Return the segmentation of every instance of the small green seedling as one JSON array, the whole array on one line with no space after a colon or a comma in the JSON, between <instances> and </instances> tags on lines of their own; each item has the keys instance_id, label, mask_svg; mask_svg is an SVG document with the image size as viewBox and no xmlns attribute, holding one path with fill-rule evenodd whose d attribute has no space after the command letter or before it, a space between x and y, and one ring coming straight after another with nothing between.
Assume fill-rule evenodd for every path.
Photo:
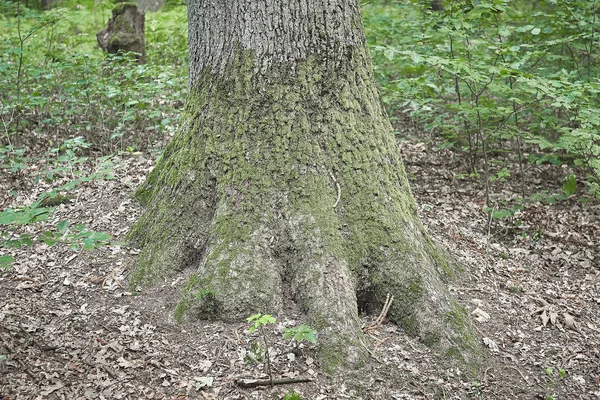
<instances>
[{"instance_id":1,"label":"small green seedling","mask_svg":"<svg viewBox=\"0 0 600 400\"><path fill-rule=\"evenodd\" d=\"M272 315L258 313L251 316L247 319L250 325L248 332L251 333L259 329L263 339L265 346L265 356L267 363L267 370L271 384L272 385L273 380L270 362L269 345L264 328L267 324L275 324L276 320Z\"/></svg>"},{"instance_id":2,"label":"small green seedling","mask_svg":"<svg viewBox=\"0 0 600 400\"><path fill-rule=\"evenodd\" d=\"M258 314L253 315L246 320L252 324L247 332L252 333L258 329L264 329L265 326L269 324L273 324L277 321L273 316L266 314L262 314L258 313Z\"/></svg>"},{"instance_id":3,"label":"small green seedling","mask_svg":"<svg viewBox=\"0 0 600 400\"><path fill-rule=\"evenodd\" d=\"M269 344L266 336L265 327L270 324L274 324L276 320L272 315L258 313L249 317L247 320L250 326L247 333L252 333L259 330L264 342L265 347L264 350L269 378L272 385L272 376L269 353ZM305 340L310 343L317 344L316 331L305 324L295 327L281 329L285 339L294 339L298 344ZM248 353L245 359L250 362L256 362L262 360L262 349L260 345L254 345ZM294 399L297 397L290 397L290 399Z\"/></svg>"},{"instance_id":4,"label":"small green seedling","mask_svg":"<svg viewBox=\"0 0 600 400\"><path fill-rule=\"evenodd\" d=\"M547 383L545 400L554 400L554 394L553 392L559 382L566 378L567 371L562 368L558 369L558 380L554 376L554 367L548 367L543 370L545 374L549 377L549 381Z\"/></svg>"},{"instance_id":5,"label":"small green seedling","mask_svg":"<svg viewBox=\"0 0 600 400\"><path fill-rule=\"evenodd\" d=\"M299 394L293 390L291 390L291 391L285 394L283 399L286 400L301 400L301 398Z\"/></svg>"},{"instance_id":6,"label":"small green seedling","mask_svg":"<svg viewBox=\"0 0 600 400\"><path fill-rule=\"evenodd\" d=\"M310 343L315 344L317 343L316 335L316 331L310 327L303 324L296 327L286 328L282 329L283 336L287 339L292 338L299 343L305 340Z\"/></svg>"}]
</instances>

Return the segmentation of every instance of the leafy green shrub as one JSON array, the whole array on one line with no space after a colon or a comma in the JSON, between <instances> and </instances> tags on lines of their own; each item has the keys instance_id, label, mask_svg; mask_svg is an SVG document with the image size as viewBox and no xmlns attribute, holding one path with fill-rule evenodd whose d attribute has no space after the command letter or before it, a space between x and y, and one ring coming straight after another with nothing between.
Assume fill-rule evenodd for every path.
<instances>
[{"instance_id":1,"label":"leafy green shrub","mask_svg":"<svg viewBox=\"0 0 600 400\"><path fill-rule=\"evenodd\" d=\"M0 249L19 248L23 246L30 246L37 242L43 242L49 246L53 246L57 243L66 243L72 251L76 251L80 249L90 250L111 243L111 236L103 232L89 231L83 223L70 226L68 219L58 222L54 230L47 230L36 236L25 233L16 233L16 227L24 225L33 225L47 220L54 213L54 208L41 206L43 198L30 205L17 208L9 208L0 212L0 226L5 226L0 235ZM13 264L15 258L11 255L5 254L0 256L0 268L6 268Z\"/></svg>"},{"instance_id":2,"label":"leafy green shrub","mask_svg":"<svg viewBox=\"0 0 600 400\"><path fill-rule=\"evenodd\" d=\"M80 152L92 146L81 137L65 140L59 147L51 149L47 154L50 164L53 168L42 172L40 176L48 182L53 182L60 177L64 183L40 195L37 200L30 205L2 210L0 214L0 225L7 226L0 234L0 248L19 248L23 246L30 246L35 242L43 242L50 246L60 243L66 243L74 251L81 249L89 250L104 245L110 244L111 238L107 233L91 231L81 224L72 225L66 220L58 222L54 229L45 231L36 236L26 233L18 233L18 226L33 225L47 220L53 213L56 206L66 203L76 196L68 193L84 182L95 180L108 180L113 179L113 167L109 156L97 158L95 171L89 173L78 167L87 161L87 157L78 156ZM14 258L10 255L1 255L0 260L0 267L4 268L14 263ZM0 164L12 167L11 172L17 164L13 163ZM0 156L7 153L0 151Z\"/></svg>"},{"instance_id":3,"label":"leafy green shrub","mask_svg":"<svg viewBox=\"0 0 600 400\"><path fill-rule=\"evenodd\" d=\"M465 1L440 1L441 10L433 11L429 1L404 0L394 4L369 3L364 8L365 25L384 101L391 115L406 113L459 149L463 149L469 153L469 170L482 170L488 202L491 178L498 175L490 161L493 156L513 157L520 165L517 176L525 199L525 166L528 152L556 153L561 161L586 170L587 176L584 182L592 193L597 193L600 180L599 91L600 66L597 62L600 36L596 34L600 23L594 2L551 0L532 3L521 0Z\"/></svg>"}]
</instances>

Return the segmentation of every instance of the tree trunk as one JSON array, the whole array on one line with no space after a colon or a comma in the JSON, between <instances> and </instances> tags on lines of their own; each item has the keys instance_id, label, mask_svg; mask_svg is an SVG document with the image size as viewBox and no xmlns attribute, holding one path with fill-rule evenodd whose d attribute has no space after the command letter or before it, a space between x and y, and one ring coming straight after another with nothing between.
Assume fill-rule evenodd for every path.
<instances>
[{"instance_id":1,"label":"tree trunk","mask_svg":"<svg viewBox=\"0 0 600 400\"><path fill-rule=\"evenodd\" d=\"M146 63L144 28L145 24L145 15L136 2L127 0L123 1L120 0L115 2L115 6L112 11L112 15L107 24L107 27L100 31L96 35L99 46L106 52L110 54L117 54L120 52L132 52L136 54L135 57L140 64Z\"/></svg>"},{"instance_id":2,"label":"tree trunk","mask_svg":"<svg viewBox=\"0 0 600 400\"><path fill-rule=\"evenodd\" d=\"M276 315L286 302L298 302L307 313L309 324L318 330L323 369L333 371L345 365L360 363L366 356L358 309L378 312L388 293L396 296L389 314L404 330L439 348L465 357L474 343L464 311L450 298L442 279L454 272L429 239L420 222L391 126L379 98L366 45L358 1L197 0L189 2L190 93L182 126L137 194L146 209L128 236L142 249L131 283L145 288L190 266L196 269L184 290L176 312L177 317L219 317L227 320L245 318L256 312Z\"/></svg>"}]
</instances>

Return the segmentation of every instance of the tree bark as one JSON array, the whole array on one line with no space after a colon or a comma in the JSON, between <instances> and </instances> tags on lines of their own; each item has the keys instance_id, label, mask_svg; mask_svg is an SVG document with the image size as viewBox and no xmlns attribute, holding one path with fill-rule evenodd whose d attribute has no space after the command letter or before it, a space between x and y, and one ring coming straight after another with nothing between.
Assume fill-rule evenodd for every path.
<instances>
[{"instance_id":1,"label":"tree bark","mask_svg":"<svg viewBox=\"0 0 600 400\"><path fill-rule=\"evenodd\" d=\"M191 266L196 270L183 291L176 313L177 317L216 317L236 320L258 312L276 315L286 302L298 302L306 312L310 323L319 333L322 367L330 372L361 363L367 355L358 313L359 309L378 312L388 293L396 297L388 315L409 333L442 350L470 359L476 346L464 311L450 297L442 279L455 272L428 237L420 222L392 130L379 98L366 45L358 1L303 0L294 2L279 0L193 0L188 3L190 67L190 92L183 125L137 194L146 209L128 236L142 249L131 283L146 288Z\"/></svg>"}]
</instances>

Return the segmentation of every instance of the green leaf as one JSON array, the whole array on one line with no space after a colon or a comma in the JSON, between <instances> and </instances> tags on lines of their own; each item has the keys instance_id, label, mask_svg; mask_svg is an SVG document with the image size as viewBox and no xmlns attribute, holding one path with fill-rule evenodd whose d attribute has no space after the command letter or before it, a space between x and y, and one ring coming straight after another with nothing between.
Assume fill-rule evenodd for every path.
<instances>
[{"instance_id":1,"label":"green leaf","mask_svg":"<svg viewBox=\"0 0 600 400\"><path fill-rule=\"evenodd\" d=\"M504 219L512 216L515 213L511 210L507 209L494 209L491 214L493 220L494 219Z\"/></svg>"},{"instance_id":2,"label":"green leaf","mask_svg":"<svg viewBox=\"0 0 600 400\"><path fill-rule=\"evenodd\" d=\"M384 51L384 56L390 61L392 61L394 58L395 53L394 49L390 48L386 48Z\"/></svg>"},{"instance_id":3,"label":"green leaf","mask_svg":"<svg viewBox=\"0 0 600 400\"><path fill-rule=\"evenodd\" d=\"M57 230L63 234L65 233L69 226L69 221L67 220L61 220L57 225Z\"/></svg>"},{"instance_id":4,"label":"green leaf","mask_svg":"<svg viewBox=\"0 0 600 400\"><path fill-rule=\"evenodd\" d=\"M310 332L306 334L304 338L309 342L316 345L317 341L315 332Z\"/></svg>"},{"instance_id":5,"label":"green leaf","mask_svg":"<svg viewBox=\"0 0 600 400\"><path fill-rule=\"evenodd\" d=\"M12 209L8 209L3 211L0 214L0 225L7 225L15 223L17 217L15 211Z\"/></svg>"},{"instance_id":6,"label":"green leaf","mask_svg":"<svg viewBox=\"0 0 600 400\"><path fill-rule=\"evenodd\" d=\"M0 269L4 268L8 268L12 266L14 262L14 257L10 255L2 255L4 256L0 256Z\"/></svg>"},{"instance_id":7,"label":"green leaf","mask_svg":"<svg viewBox=\"0 0 600 400\"><path fill-rule=\"evenodd\" d=\"M297 342L301 342L302 340L306 340L311 343L315 344L317 340L316 339L316 332L310 327L306 325L302 324L302 325L295 327L282 329L283 335L286 339L290 338L294 338Z\"/></svg>"},{"instance_id":8,"label":"green leaf","mask_svg":"<svg viewBox=\"0 0 600 400\"><path fill-rule=\"evenodd\" d=\"M89 237L90 240L97 241L109 241L111 238L112 237L108 234L104 232L92 232L92 233Z\"/></svg>"},{"instance_id":9,"label":"green leaf","mask_svg":"<svg viewBox=\"0 0 600 400\"><path fill-rule=\"evenodd\" d=\"M55 239L48 237L43 237L42 240L46 245L50 246L50 247L55 245L57 241Z\"/></svg>"},{"instance_id":10,"label":"green leaf","mask_svg":"<svg viewBox=\"0 0 600 400\"><path fill-rule=\"evenodd\" d=\"M560 379L564 379L566 376L566 370L561 368L560 370L559 368L559 377Z\"/></svg>"},{"instance_id":11,"label":"green leaf","mask_svg":"<svg viewBox=\"0 0 600 400\"><path fill-rule=\"evenodd\" d=\"M535 28L531 30L531 34L535 35L539 35L539 34L541 31L541 29L539 28Z\"/></svg>"},{"instance_id":12,"label":"green leaf","mask_svg":"<svg viewBox=\"0 0 600 400\"><path fill-rule=\"evenodd\" d=\"M258 313L256 314L255 314L247 318L247 321L250 322L257 319L261 317L262 314Z\"/></svg>"},{"instance_id":13,"label":"green leaf","mask_svg":"<svg viewBox=\"0 0 600 400\"><path fill-rule=\"evenodd\" d=\"M571 174L569 176L565 178L565 181L563 185L563 190L565 194L565 195L569 196L573 195L576 191L577 184L575 175Z\"/></svg>"},{"instance_id":14,"label":"green leaf","mask_svg":"<svg viewBox=\"0 0 600 400\"><path fill-rule=\"evenodd\" d=\"M422 60L421 56L413 51L410 55L412 60L415 64L419 64L421 61Z\"/></svg>"}]
</instances>

